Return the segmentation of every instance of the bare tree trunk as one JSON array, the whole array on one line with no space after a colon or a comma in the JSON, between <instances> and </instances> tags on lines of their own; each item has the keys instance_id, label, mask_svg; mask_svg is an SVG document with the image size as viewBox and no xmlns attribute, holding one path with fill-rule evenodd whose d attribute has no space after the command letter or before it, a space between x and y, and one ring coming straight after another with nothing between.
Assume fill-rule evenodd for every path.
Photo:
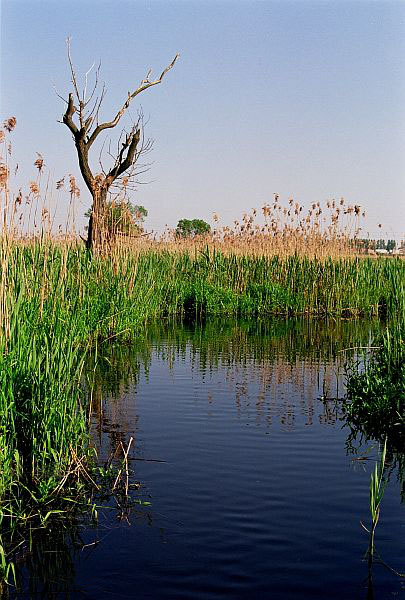
<instances>
[{"instance_id":1,"label":"bare tree trunk","mask_svg":"<svg viewBox=\"0 0 405 600\"><path fill-rule=\"evenodd\" d=\"M101 247L107 236L106 225L107 196L108 190L105 188L96 188L92 194L93 202L91 214L89 219L88 234L86 245L87 250L90 250L95 247Z\"/></svg>"}]
</instances>

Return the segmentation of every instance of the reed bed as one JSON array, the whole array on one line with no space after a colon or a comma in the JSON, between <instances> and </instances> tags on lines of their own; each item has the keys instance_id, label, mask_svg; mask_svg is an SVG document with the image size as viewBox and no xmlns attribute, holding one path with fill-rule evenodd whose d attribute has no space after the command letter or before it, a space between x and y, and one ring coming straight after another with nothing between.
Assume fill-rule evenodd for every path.
<instances>
[{"instance_id":1,"label":"reed bed","mask_svg":"<svg viewBox=\"0 0 405 600\"><path fill-rule=\"evenodd\" d=\"M182 238L175 229L167 227L160 236L152 232L139 235L122 235L119 224L111 214L108 226L113 229L113 236L104 237L105 247L100 250L110 252L113 238L114 249L121 247L137 252L170 252L182 254L187 252L192 256L208 246L210 252L218 252L227 256L287 257L293 255L310 258L341 258L365 252L362 240L363 223L366 213L359 204L347 204L344 198L329 200L322 204L318 200L307 207L291 198L282 201L279 194L274 194L271 202L264 202L260 209L254 208L229 224L222 224L218 213L213 214L214 227L208 235ZM8 189L10 177L18 171L18 165L13 165L10 139L10 134L16 126L16 121L14 117L5 121L0 132L0 153L2 148L3 159L0 158L0 189L2 193L2 205L3 225L13 237L23 243L31 243L45 234L60 242L81 243L79 204L81 192L74 176L70 174L53 183L43 157L39 152L33 164L36 171L25 192L21 189L16 193L10 193ZM122 203L124 213L128 192L125 186L111 198L112 206ZM65 223L58 225L56 221L59 202L67 208ZM122 211L112 211L120 221Z\"/></svg>"},{"instance_id":2,"label":"reed bed","mask_svg":"<svg viewBox=\"0 0 405 600\"><path fill-rule=\"evenodd\" d=\"M3 236L0 248L1 281L0 390L0 516L3 522L3 531L9 531L20 519L47 518L48 514L59 510L58 499L77 492L86 477L77 467L92 462L88 433L88 402L82 374L87 350L106 341L120 341L142 336L147 325L163 318L206 318L223 315L265 318L273 314L330 316L393 315L398 309L398 291L404 278L404 263L400 260L349 258L318 260L293 256L284 258L226 255L206 249L194 255L164 251L134 252L128 249L93 257L78 244L56 243L47 238L26 244Z\"/></svg>"},{"instance_id":3,"label":"reed bed","mask_svg":"<svg viewBox=\"0 0 405 600\"><path fill-rule=\"evenodd\" d=\"M150 249L162 249L174 252L179 252L201 250L203 245L207 245L212 250L227 255L234 255L267 257L272 256L284 257L298 254L311 258L352 256L363 249L358 237L362 230L361 224L366 215L359 205L347 205L344 198L329 200L322 206L320 202L312 203L308 209L291 198L285 202L281 202L279 194L275 194L271 203L264 203L260 209L252 208L250 212L244 212L241 218L230 225L221 225L219 214L213 213L214 228L211 233L203 237L182 239L175 230L167 228L163 234L150 241L141 240L142 247L148 245Z\"/></svg>"},{"instance_id":4,"label":"reed bed","mask_svg":"<svg viewBox=\"0 0 405 600\"><path fill-rule=\"evenodd\" d=\"M162 239L108 240L105 246L92 253L87 252L75 230L74 201L79 193L74 177L69 179L70 210L72 227L53 235L53 214L41 193L44 163L41 156L34 162L39 174L27 194L11 194L9 188L9 156L6 151L0 164L0 189L2 208L2 228L0 240L0 523L0 573L8 577L13 566L8 541L19 523L46 523L52 515L68 511L60 502L69 499L77 504L84 486L93 484L91 451L88 432L91 386L84 381L83 368L88 349L102 343L141 336L147 324L163 318L205 318L216 315L267 317L271 315L315 315L321 317L392 316L403 309L399 296L403 287L405 264L401 259L369 259L356 256L352 233L359 228L360 207L344 208L344 203L330 203L331 223L324 223L321 208L316 203L306 218L301 218L302 210L292 202L285 213L276 197L272 206L263 207L264 225L254 225L254 214L247 215L231 229L218 227L209 238L180 241L169 232ZM352 222L344 232L339 230L339 215L344 211ZM5 124L0 141L14 128L15 120L9 119Z\"/></svg>"}]
</instances>

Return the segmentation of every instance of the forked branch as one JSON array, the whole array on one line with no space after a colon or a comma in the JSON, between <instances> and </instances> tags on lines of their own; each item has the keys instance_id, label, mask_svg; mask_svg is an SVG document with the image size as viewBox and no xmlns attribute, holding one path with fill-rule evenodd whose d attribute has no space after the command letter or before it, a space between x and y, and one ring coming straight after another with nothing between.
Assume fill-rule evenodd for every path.
<instances>
[{"instance_id":1,"label":"forked branch","mask_svg":"<svg viewBox=\"0 0 405 600\"><path fill-rule=\"evenodd\" d=\"M73 93L69 93L67 108L65 113L63 117L63 121L68 127L75 137L78 132L78 128L73 120L73 116L76 112L76 108L74 105Z\"/></svg>"},{"instance_id":2,"label":"forked branch","mask_svg":"<svg viewBox=\"0 0 405 600\"><path fill-rule=\"evenodd\" d=\"M94 130L87 142L88 147L90 147L101 132L106 129L115 127L116 126L134 98L142 92L150 87L161 83L168 71L172 69L180 55L177 53L173 60L162 72L159 78L150 82L149 77L152 71L149 71L145 79L143 79L137 89L133 92L128 92L128 98L116 115L112 121L99 124Z\"/></svg>"}]
</instances>

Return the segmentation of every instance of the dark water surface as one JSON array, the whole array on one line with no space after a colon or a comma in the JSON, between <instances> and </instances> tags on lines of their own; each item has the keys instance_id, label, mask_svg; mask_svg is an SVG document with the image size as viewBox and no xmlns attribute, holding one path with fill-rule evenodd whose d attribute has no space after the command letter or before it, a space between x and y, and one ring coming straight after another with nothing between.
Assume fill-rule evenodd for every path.
<instances>
[{"instance_id":1,"label":"dark water surface","mask_svg":"<svg viewBox=\"0 0 405 600\"><path fill-rule=\"evenodd\" d=\"M132 496L152 503L131 512L129 522L117 518L118 510L100 511L98 527L81 532L81 544L90 544L60 559L58 569L49 574L37 572L25 597L65 597L89 599L129 598L146 599L314 599L390 599L404 596L404 582L383 566L374 566L372 587L368 586L365 554L369 540L359 521L369 524L369 480L378 448L374 443L363 444L356 454L347 451L348 429L343 428L334 401L323 402L321 397L335 398L344 395L341 375L342 349L367 344L378 324L365 322L274 321L266 323L220 321L203 325L180 325L148 331L147 339L136 346L107 348L96 369L93 427L95 444L104 459L119 442L134 437L130 465L142 487ZM382 505L380 522L376 532L376 547L384 561L397 570L405 570L405 514L397 465L391 456L390 479ZM54 596L50 590L65 590Z\"/></svg>"}]
</instances>

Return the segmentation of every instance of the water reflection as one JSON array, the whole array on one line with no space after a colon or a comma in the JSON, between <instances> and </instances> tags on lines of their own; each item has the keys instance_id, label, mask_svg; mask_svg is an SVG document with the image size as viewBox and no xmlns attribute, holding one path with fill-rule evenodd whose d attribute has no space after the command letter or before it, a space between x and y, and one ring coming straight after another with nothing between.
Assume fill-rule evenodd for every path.
<instances>
[{"instance_id":1,"label":"water reflection","mask_svg":"<svg viewBox=\"0 0 405 600\"><path fill-rule=\"evenodd\" d=\"M47 528L36 527L31 529L29 539L17 548L14 557L14 562L16 571L17 583L22 593L17 593L15 588L4 585L0 589L0 598L4 599L15 598L45 598L53 599L70 596L75 590L75 562L80 555L80 551L84 544L81 535L83 528L83 520L79 518L70 520L69 525L63 520L54 520L51 527Z\"/></svg>"},{"instance_id":2,"label":"water reflection","mask_svg":"<svg viewBox=\"0 0 405 600\"><path fill-rule=\"evenodd\" d=\"M122 443L125 448L130 437L134 438L130 462L133 473L131 483L141 480L141 488L132 490L132 500L152 501L152 506L128 513L131 529L112 512L101 513L98 530L83 529L83 523L54 546L57 558L45 568L40 562L48 559L48 547L39 546L26 565L26 597L75 597L80 598L133 597L135 589L139 598L249 598L254 597L291 598L381 598L381 588L397 593L398 586L377 573L374 581L363 579L367 568L361 561L367 543L358 522L367 518L368 478L374 455L369 448L351 446L356 456L347 457L338 400L344 392L342 377L345 349L367 345L381 324L367 321L318 321L303 319L259 321L220 320L202 324L171 323L150 327L131 345L105 344L88 361L86 375L92 382L92 440L103 463ZM398 515L397 490L387 498L387 513L382 516L381 530L395 559L402 548L392 530ZM389 474L393 482L399 476L402 457L390 456Z\"/></svg>"},{"instance_id":3,"label":"water reflection","mask_svg":"<svg viewBox=\"0 0 405 600\"><path fill-rule=\"evenodd\" d=\"M342 375L345 359L354 353L344 351L369 344L372 337L381 325L378 321L318 320L304 319L276 320L266 321L215 321L207 323L192 323L187 325L176 323L150 327L138 341L130 345L104 345L98 355L89 359L88 368L93 378L93 428L96 447L103 456L125 440L129 431L136 437L139 416L136 412L136 396L141 373L147 383L153 359L165 363L170 373L178 362L186 364L191 378L198 378L202 385L220 375L219 385L226 385L229 392L234 394L236 412L242 419L253 413L257 424L263 422L269 429L275 420L287 429L293 428L297 418L304 417L306 425L312 425L314 421L322 425L335 425L340 416L336 400L344 391ZM207 399L207 411L215 404L211 390ZM124 400L130 396L131 411ZM105 433L110 443L107 449ZM321 396L325 402L319 402Z\"/></svg>"}]
</instances>

